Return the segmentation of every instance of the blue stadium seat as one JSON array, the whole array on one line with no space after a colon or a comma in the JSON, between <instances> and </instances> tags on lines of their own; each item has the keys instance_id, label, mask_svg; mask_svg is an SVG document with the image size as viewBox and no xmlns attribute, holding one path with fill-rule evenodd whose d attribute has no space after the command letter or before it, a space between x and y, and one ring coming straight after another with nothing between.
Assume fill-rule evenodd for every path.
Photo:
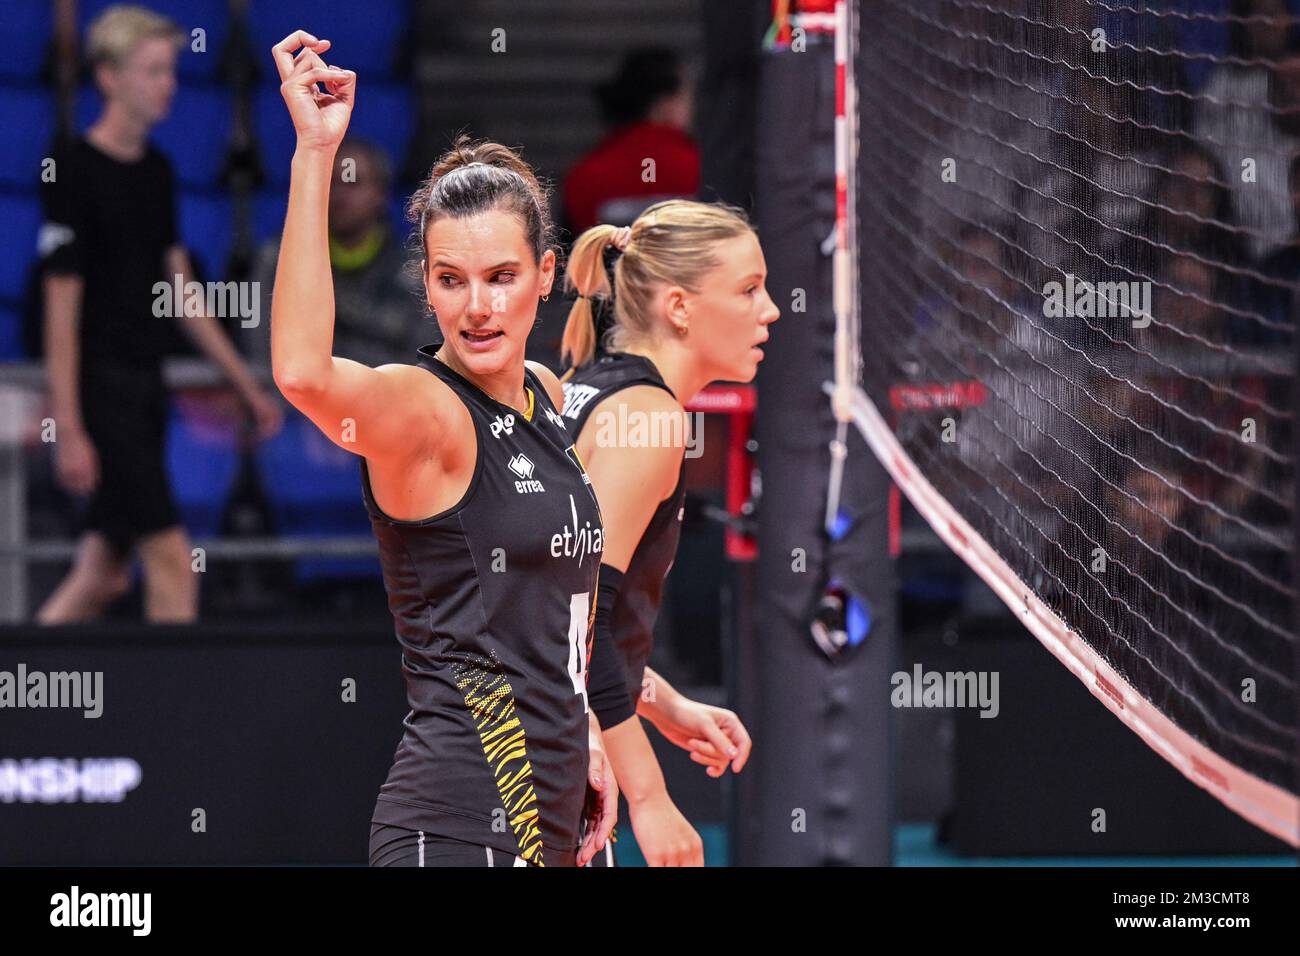
<instances>
[{"instance_id":1,"label":"blue stadium seat","mask_svg":"<svg viewBox=\"0 0 1300 956\"><path fill-rule=\"evenodd\" d=\"M289 180L290 164L296 143L296 137L291 119L277 87L261 87L254 92L252 112L253 127L262 168L266 176L266 181L280 187L286 187Z\"/></svg>"},{"instance_id":2,"label":"blue stadium seat","mask_svg":"<svg viewBox=\"0 0 1300 956\"><path fill-rule=\"evenodd\" d=\"M307 29L315 35L332 41L332 48L325 56L326 62L335 62L358 73L360 81L367 84L392 77L399 43L410 22L409 0L367 0L359 3L354 0L251 0L249 14L251 40L255 56L259 57L269 77L277 77L270 56L270 48L296 29Z\"/></svg>"},{"instance_id":3,"label":"blue stadium seat","mask_svg":"<svg viewBox=\"0 0 1300 956\"><path fill-rule=\"evenodd\" d=\"M396 237L403 243L407 240L411 232L415 227L406 221L406 206L411 194L415 191L414 187L397 186L393 197L390 201L389 208L390 221Z\"/></svg>"},{"instance_id":4,"label":"blue stadium seat","mask_svg":"<svg viewBox=\"0 0 1300 956\"><path fill-rule=\"evenodd\" d=\"M408 153L415 128L416 104L410 89L403 85L382 86L371 83L361 94L366 98L359 103L351 118L348 133L375 143L385 149L392 162L395 176L400 177Z\"/></svg>"},{"instance_id":5,"label":"blue stadium seat","mask_svg":"<svg viewBox=\"0 0 1300 956\"><path fill-rule=\"evenodd\" d=\"M0 79L28 83L37 82L49 51L52 35L52 3L48 0L12 0L4 6L4 16L6 29L4 57L0 57Z\"/></svg>"},{"instance_id":6,"label":"blue stadium seat","mask_svg":"<svg viewBox=\"0 0 1300 956\"><path fill-rule=\"evenodd\" d=\"M21 313L17 308L0 304L0 361L16 361L25 357L22 346Z\"/></svg>"},{"instance_id":7,"label":"blue stadium seat","mask_svg":"<svg viewBox=\"0 0 1300 956\"><path fill-rule=\"evenodd\" d=\"M170 114L153 132L154 141L171 157L179 182L184 185L211 189L218 185L229 143L233 108L232 94L228 90L180 87L177 92Z\"/></svg>"},{"instance_id":8,"label":"blue stadium seat","mask_svg":"<svg viewBox=\"0 0 1300 956\"><path fill-rule=\"evenodd\" d=\"M349 124L349 133L374 142L388 153L396 173L400 174L414 129L415 105L411 92L405 86L369 84L358 95L358 102ZM279 185L287 185L296 139L292 123L277 86L259 88L255 94L253 112L260 157L269 182Z\"/></svg>"},{"instance_id":9,"label":"blue stadium seat","mask_svg":"<svg viewBox=\"0 0 1300 956\"><path fill-rule=\"evenodd\" d=\"M1228 27L1222 18L1230 14L1231 0L1184 0L1183 11L1190 16L1172 20L1177 29L1179 38L1175 46L1189 54L1209 54L1224 56L1228 53ZM1209 60L1200 57L1184 59L1183 64L1191 90L1200 90L1216 65ZM1191 14L1206 14L1209 18L1191 16Z\"/></svg>"},{"instance_id":10,"label":"blue stadium seat","mask_svg":"<svg viewBox=\"0 0 1300 956\"><path fill-rule=\"evenodd\" d=\"M192 188L209 189L218 186L229 142L234 100L230 91L220 88L180 86L177 91L169 116L152 132L152 140L170 158L179 184ZM99 95L95 88L86 85L79 92L76 107L76 126L83 131L98 117L101 108Z\"/></svg>"},{"instance_id":11,"label":"blue stadium seat","mask_svg":"<svg viewBox=\"0 0 1300 956\"><path fill-rule=\"evenodd\" d=\"M255 454L262 487L270 509L275 532L283 535L304 536L371 535L371 527L362 499L358 458L336 446L323 436L312 422L290 408L286 414L284 427L277 435L259 445ZM297 563L299 579L339 576L374 575L378 573L378 558L305 559Z\"/></svg>"},{"instance_id":12,"label":"blue stadium seat","mask_svg":"<svg viewBox=\"0 0 1300 956\"><path fill-rule=\"evenodd\" d=\"M169 17L182 28L191 40L182 48L178 61L178 74L184 80L213 81L216 77L221 55L230 31L229 0L131 0ZM112 3L121 0L80 0L78 13L80 32L84 42L85 31L90 22ZM193 31L196 27L205 30L205 52L193 51Z\"/></svg>"},{"instance_id":13,"label":"blue stadium seat","mask_svg":"<svg viewBox=\"0 0 1300 956\"><path fill-rule=\"evenodd\" d=\"M278 238L282 230L287 206L287 192L279 188L263 190L254 200L254 243L260 247L264 242ZM395 235L400 241L405 242L412 228L405 220L405 205L414 186L398 186L395 190L388 207L389 219Z\"/></svg>"},{"instance_id":14,"label":"blue stadium seat","mask_svg":"<svg viewBox=\"0 0 1300 956\"><path fill-rule=\"evenodd\" d=\"M182 239L202 272L205 281L222 281L233 239L233 211L231 199L223 194L207 194L184 192L180 198L179 216Z\"/></svg>"},{"instance_id":15,"label":"blue stadium seat","mask_svg":"<svg viewBox=\"0 0 1300 956\"><path fill-rule=\"evenodd\" d=\"M191 535L198 537L214 536L219 532L221 520L239 468L239 455L234 439L234 427L221 423L216 429L189 420L174 402L168 426L167 449L167 465L173 493L184 524Z\"/></svg>"},{"instance_id":16,"label":"blue stadium seat","mask_svg":"<svg viewBox=\"0 0 1300 956\"><path fill-rule=\"evenodd\" d=\"M42 215L39 201L34 191L29 195L0 194L0 222L5 226L0 231L0 301L16 309L20 305L25 293L30 268L35 263L37 235Z\"/></svg>"},{"instance_id":17,"label":"blue stadium seat","mask_svg":"<svg viewBox=\"0 0 1300 956\"><path fill-rule=\"evenodd\" d=\"M32 89L0 88L0 164L0 186L33 190L39 186L42 160L50 154L56 127L56 116L53 96L44 90Z\"/></svg>"},{"instance_id":18,"label":"blue stadium seat","mask_svg":"<svg viewBox=\"0 0 1300 956\"><path fill-rule=\"evenodd\" d=\"M254 199L253 226L255 244L260 247L266 241L279 238L283 228L287 207L287 191L279 188L262 190Z\"/></svg>"}]
</instances>

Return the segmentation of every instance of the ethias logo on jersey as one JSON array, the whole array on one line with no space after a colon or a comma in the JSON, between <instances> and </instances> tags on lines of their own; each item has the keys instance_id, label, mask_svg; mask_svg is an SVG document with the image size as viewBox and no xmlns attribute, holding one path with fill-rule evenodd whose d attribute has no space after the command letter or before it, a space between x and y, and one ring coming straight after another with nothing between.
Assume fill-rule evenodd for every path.
<instances>
[{"instance_id":1,"label":"ethias logo on jersey","mask_svg":"<svg viewBox=\"0 0 1300 956\"><path fill-rule=\"evenodd\" d=\"M551 554L553 558L566 557L576 557L580 566L588 555L600 555L603 551L603 528L599 525L593 526L590 521L579 522L573 496L569 495L571 512L572 528L567 523L561 532L553 534L551 541Z\"/></svg>"}]
</instances>

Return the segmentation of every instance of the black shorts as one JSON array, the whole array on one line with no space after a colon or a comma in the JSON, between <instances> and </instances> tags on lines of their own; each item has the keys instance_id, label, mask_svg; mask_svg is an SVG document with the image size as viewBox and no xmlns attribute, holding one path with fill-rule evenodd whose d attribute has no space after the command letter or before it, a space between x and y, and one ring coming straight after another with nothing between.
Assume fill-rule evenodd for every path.
<instances>
[{"instance_id":1,"label":"black shorts","mask_svg":"<svg viewBox=\"0 0 1300 956\"><path fill-rule=\"evenodd\" d=\"M166 468L165 439L170 407L160 368L97 364L87 355L80 379L80 402L83 420L99 459L100 481L92 494L81 521L82 530L102 533L119 557L125 557L139 538L180 524Z\"/></svg>"},{"instance_id":2,"label":"black shorts","mask_svg":"<svg viewBox=\"0 0 1300 956\"><path fill-rule=\"evenodd\" d=\"M425 832L372 822L369 847L369 866L374 867L506 867L531 865L521 857L501 850Z\"/></svg>"}]
</instances>

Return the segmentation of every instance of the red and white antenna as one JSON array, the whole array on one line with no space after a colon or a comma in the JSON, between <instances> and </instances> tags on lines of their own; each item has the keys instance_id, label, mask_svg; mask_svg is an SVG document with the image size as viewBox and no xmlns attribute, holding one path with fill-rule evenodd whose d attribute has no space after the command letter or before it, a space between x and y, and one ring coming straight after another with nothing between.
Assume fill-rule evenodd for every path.
<instances>
[{"instance_id":1,"label":"red and white antenna","mask_svg":"<svg viewBox=\"0 0 1300 956\"><path fill-rule=\"evenodd\" d=\"M836 242L833 258L833 306L835 318L834 357L834 379L831 393L832 407L837 423L836 439L831 443L831 465L825 521L828 531L833 527L838 507L847 450L847 427L852 418L854 392L860 385L861 372L860 331L860 298L857 278L856 199L857 147L857 102L854 72L856 0L838 0L835 6L834 50L836 78L835 156Z\"/></svg>"}]
</instances>

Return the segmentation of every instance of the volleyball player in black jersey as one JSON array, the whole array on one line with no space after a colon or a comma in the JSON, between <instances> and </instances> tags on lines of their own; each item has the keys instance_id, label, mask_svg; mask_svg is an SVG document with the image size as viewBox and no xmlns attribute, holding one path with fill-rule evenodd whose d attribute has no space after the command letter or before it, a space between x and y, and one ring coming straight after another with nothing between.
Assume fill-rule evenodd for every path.
<instances>
[{"instance_id":1,"label":"volleyball player in black jersey","mask_svg":"<svg viewBox=\"0 0 1300 956\"><path fill-rule=\"evenodd\" d=\"M741 210L722 205L670 199L647 208L629 229L602 225L583 232L575 244L566 274L566 287L580 293L566 327L562 350L574 369L565 375L565 414L596 490L606 527L589 691L639 845L651 865L703 865L702 840L667 795L664 779L637 715L644 717L715 776L742 769L752 744L734 712L690 701L647 667L664 580L676 552L684 497L685 405L711 380L748 381L754 378L769 325L780 313L765 290L766 266L757 237ZM612 290L613 325L605 335L597 332L592 304L597 296L608 306ZM603 260L607 244L619 251L611 291ZM591 865L612 863L612 848Z\"/></svg>"},{"instance_id":2,"label":"volleyball player in black jersey","mask_svg":"<svg viewBox=\"0 0 1300 956\"><path fill-rule=\"evenodd\" d=\"M333 305L326 214L335 153L346 129L355 95L355 75L320 60L331 44L299 30L272 50L298 137L272 304L272 362L277 386L330 440L362 457L363 498L376 534L411 707L395 759L372 816L371 865L582 865L605 845L616 813L616 789L587 700L586 671L603 534L598 504L557 408L563 394L552 372L524 360L525 341L556 272L546 197L529 167L505 146L462 140L436 163L408 208L422 235L424 290L446 341L420 349L418 364L369 367L331 355Z\"/></svg>"}]
</instances>

